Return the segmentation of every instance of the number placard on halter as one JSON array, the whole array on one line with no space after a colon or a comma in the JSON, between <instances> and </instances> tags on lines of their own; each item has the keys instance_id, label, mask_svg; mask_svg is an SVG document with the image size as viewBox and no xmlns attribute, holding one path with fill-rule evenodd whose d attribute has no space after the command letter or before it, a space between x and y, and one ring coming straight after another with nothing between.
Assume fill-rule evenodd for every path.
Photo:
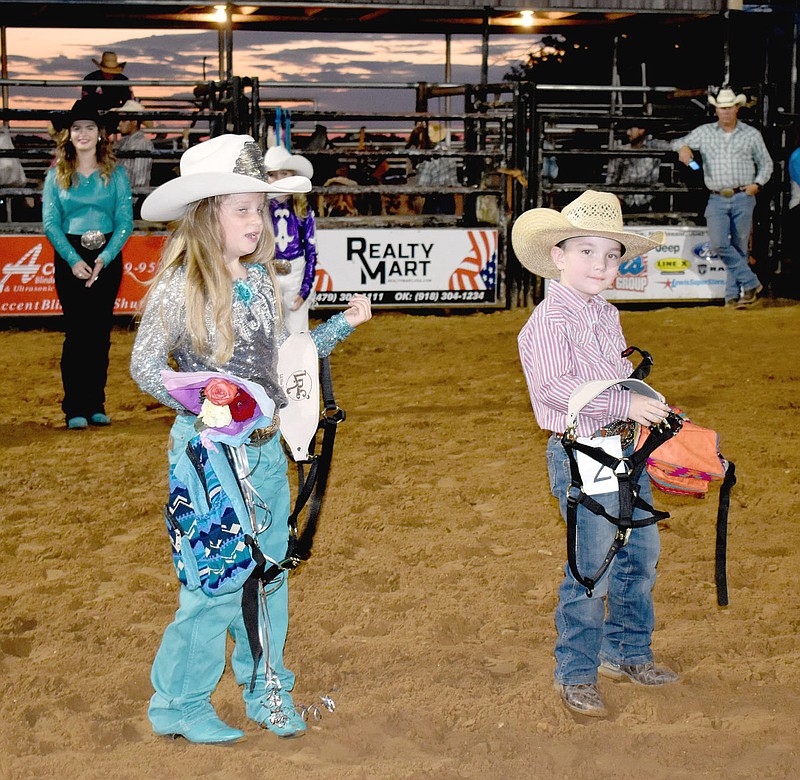
<instances>
[{"instance_id":1,"label":"number placard on halter","mask_svg":"<svg viewBox=\"0 0 800 780\"><path fill-rule=\"evenodd\" d=\"M577 463L583 484L583 492L588 495L597 495L607 493L615 493L619 491L617 475L611 469L583 452L575 450ZM589 446L598 448L617 458L622 458L621 437L618 435L605 437L578 437L577 442ZM624 464L620 464L618 470L621 474L624 470Z\"/></svg>"},{"instance_id":2,"label":"number placard on halter","mask_svg":"<svg viewBox=\"0 0 800 780\"><path fill-rule=\"evenodd\" d=\"M281 424L280 431L290 450L293 460L297 462L309 460L308 450L318 428L321 412L319 369L319 360L316 347L308 332L297 332L290 335L279 349L278 368L279 383L288 398L288 405L280 411Z\"/></svg>"}]
</instances>

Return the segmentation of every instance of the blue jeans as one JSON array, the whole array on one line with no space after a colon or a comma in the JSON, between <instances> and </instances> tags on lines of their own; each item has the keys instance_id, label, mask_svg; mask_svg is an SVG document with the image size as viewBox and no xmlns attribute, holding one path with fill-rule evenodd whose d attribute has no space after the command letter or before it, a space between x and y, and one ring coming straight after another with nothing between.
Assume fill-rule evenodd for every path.
<instances>
[{"instance_id":1,"label":"blue jeans","mask_svg":"<svg viewBox=\"0 0 800 780\"><path fill-rule=\"evenodd\" d=\"M244 686L244 702L257 701L264 696L267 686L264 664L260 663L254 691L250 692L249 685L253 671L253 661L242 616L241 591L219 596L207 596L201 589L189 590L181 585L179 606L173 621L166 629L151 671L151 680L155 691L150 701L149 716L156 729L164 731L199 704L209 700L225 669L227 634L231 634L234 641L231 663L238 684ZM290 501L286 459L277 435L263 447L247 447L253 485L270 511L257 507L256 512L260 527L269 522L268 527L257 536L263 554L280 561L287 551ZM290 691L294 685L294 674L284 666L283 650L288 627L288 600L287 577L285 571L279 579L267 585L267 628L269 663L283 690ZM169 460L171 466L194 434L193 416L179 415L172 428Z\"/></svg>"},{"instance_id":2,"label":"blue jeans","mask_svg":"<svg viewBox=\"0 0 800 780\"><path fill-rule=\"evenodd\" d=\"M715 194L710 195L705 211L710 249L721 258L726 268L726 278L725 301L739 299L741 292L759 288L760 282L748 263L750 254L749 247L753 223L753 214L756 198L741 191L729 198Z\"/></svg>"},{"instance_id":3,"label":"blue jeans","mask_svg":"<svg viewBox=\"0 0 800 780\"><path fill-rule=\"evenodd\" d=\"M600 659L632 665L652 661L651 637L654 626L654 612L652 595L660 549L659 533L656 524L632 530L628 543L617 554L609 568L596 584L591 599L587 596L585 587L576 581L566 563L556 611L557 640L555 649L556 663L555 678L558 683L571 685L596 682ZM614 538L616 526L579 504L577 510L577 564L581 576L592 576L600 567ZM558 436L552 435L547 444L547 458L551 489L559 501L562 516L566 521L566 494L571 481L568 457ZM592 496L612 515L618 515L618 493ZM652 493L648 475L643 471L639 483L641 499L652 505ZM636 508L633 519L646 518L646 513ZM633 445L622 454L632 455Z\"/></svg>"}]
</instances>

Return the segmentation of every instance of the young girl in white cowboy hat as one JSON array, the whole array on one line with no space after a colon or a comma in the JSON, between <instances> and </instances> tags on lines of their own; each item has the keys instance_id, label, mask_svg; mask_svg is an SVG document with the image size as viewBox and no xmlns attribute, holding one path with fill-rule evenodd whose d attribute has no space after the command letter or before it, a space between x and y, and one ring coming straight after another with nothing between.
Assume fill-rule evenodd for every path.
<instances>
[{"instance_id":1,"label":"young girl in white cowboy hat","mask_svg":"<svg viewBox=\"0 0 800 780\"><path fill-rule=\"evenodd\" d=\"M588 381L630 378L634 366L621 355L626 346L617 309L600 296L614 281L621 262L645 253L665 240L662 231L647 237L624 231L619 200L611 193L587 191L560 211L544 208L527 211L516 220L512 232L512 246L522 265L535 274L550 280L544 300L536 307L517 340L535 416L541 428L553 432L547 444L547 461L551 487L566 521L566 499L570 481L570 463L560 438L565 430L568 404L572 391ZM654 664L650 645L654 622L652 591L660 548L656 524L632 529L629 540L597 583L591 597L565 564L556 615L557 636L555 680L566 708L580 715L603 716L606 711L597 686L598 671L616 679L630 679L642 685L661 685L679 679L673 671ZM579 419L577 436L601 436L600 429L631 421L648 426L662 420L670 410L662 398L651 398L614 384L585 406ZM616 526L579 505L577 519L580 571L598 571L615 535ZM640 498L652 505L651 487L645 469L638 482ZM591 496L613 514L618 493ZM634 441L622 439L623 456L633 453Z\"/></svg>"},{"instance_id":2,"label":"young girl in white cowboy hat","mask_svg":"<svg viewBox=\"0 0 800 780\"><path fill-rule=\"evenodd\" d=\"M223 135L189 148L180 159L180 176L158 187L142 204L143 219L176 223L163 251L160 268L149 293L132 352L131 373L141 389L178 412L170 435L169 460L171 469L185 455L187 444L197 436L196 417L170 396L161 373L173 361L180 372L224 372L261 385L278 410L287 403L277 377L278 347L285 337L272 262L273 238L267 220L266 194L309 191L309 179L291 176L275 186L267 182L262 152L249 135ZM290 696L295 675L284 666L283 651L288 622L287 576L284 570L267 588L265 618L261 614L261 636L267 635L264 657L256 676L243 613L241 588L229 594L209 596L201 588L180 587L180 607L165 633L150 674L155 691L150 701L149 718L156 734L180 735L192 742L223 743L241 740L245 733L220 721L209 700L225 668L227 633L236 641L231 663L237 680L242 685L247 717L282 737L302 736L306 727ZM249 480L260 498L255 507L257 542L263 554L278 562L286 556L290 495L285 458L275 423L248 444ZM369 300L355 295L347 311L335 315L311 334L320 355L328 355L335 345L371 316Z\"/></svg>"},{"instance_id":3,"label":"young girl in white cowboy hat","mask_svg":"<svg viewBox=\"0 0 800 780\"><path fill-rule=\"evenodd\" d=\"M314 299L314 282L317 256L315 212L309 208L305 194L288 194L270 199L269 207L275 238L275 267L281 292L287 331L291 333L309 330L309 311ZM292 154L283 146L278 145L268 148L264 158L268 181L274 184L287 177L295 175L304 176L310 179L313 175L313 167L310 161L302 155Z\"/></svg>"}]
</instances>

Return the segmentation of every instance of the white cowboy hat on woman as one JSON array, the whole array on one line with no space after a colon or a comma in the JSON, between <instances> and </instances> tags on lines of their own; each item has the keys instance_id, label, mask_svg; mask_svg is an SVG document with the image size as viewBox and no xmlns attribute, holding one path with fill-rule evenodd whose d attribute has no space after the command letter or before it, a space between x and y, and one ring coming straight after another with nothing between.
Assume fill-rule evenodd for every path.
<instances>
[{"instance_id":1,"label":"white cowboy hat on woman","mask_svg":"<svg viewBox=\"0 0 800 780\"><path fill-rule=\"evenodd\" d=\"M264 163L267 171L273 171L284 170L291 171L300 176L304 176L310 179L313 177L313 165L308 159L301 155L292 154L284 147L280 145L269 147L264 156Z\"/></svg>"},{"instance_id":2,"label":"white cowboy hat on woman","mask_svg":"<svg viewBox=\"0 0 800 780\"><path fill-rule=\"evenodd\" d=\"M311 183L308 177L300 176L287 177L274 184L267 183L263 154L254 139L248 135L225 134L200 143L184 152L180 160L180 176L161 185L146 198L141 209L142 218L151 221L170 221L181 218L189 204L209 197L250 192L279 193L304 193L310 191Z\"/></svg>"},{"instance_id":3,"label":"white cowboy hat on woman","mask_svg":"<svg viewBox=\"0 0 800 780\"><path fill-rule=\"evenodd\" d=\"M116 53L112 51L103 52L100 62L92 57L92 62L103 72L114 74L121 73L127 63L125 62L119 62Z\"/></svg>"},{"instance_id":4,"label":"white cowboy hat on woman","mask_svg":"<svg viewBox=\"0 0 800 780\"><path fill-rule=\"evenodd\" d=\"M748 101L744 94L737 94L732 90L728 88L723 88L717 93L716 97L710 93L708 97L708 102L715 107L725 108L743 105Z\"/></svg>"},{"instance_id":5,"label":"white cowboy hat on woman","mask_svg":"<svg viewBox=\"0 0 800 780\"><path fill-rule=\"evenodd\" d=\"M515 253L523 266L536 275L546 278L557 278L561 275L552 260L551 248L564 240L581 236L600 236L618 241L624 247L620 262L643 254L664 242L666 233L658 231L648 236L639 235L624 230L620 203L615 194L588 190L559 211L547 208L537 208L526 211L515 221L512 231L512 245Z\"/></svg>"}]
</instances>

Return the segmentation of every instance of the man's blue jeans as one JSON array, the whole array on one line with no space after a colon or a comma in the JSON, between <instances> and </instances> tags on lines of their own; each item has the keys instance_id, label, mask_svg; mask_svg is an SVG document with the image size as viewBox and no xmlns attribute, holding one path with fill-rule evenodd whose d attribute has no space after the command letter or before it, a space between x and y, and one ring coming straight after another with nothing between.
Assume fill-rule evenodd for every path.
<instances>
[{"instance_id":1,"label":"man's blue jeans","mask_svg":"<svg viewBox=\"0 0 800 780\"><path fill-rule=\"evenodd\" d=\"M654 612L652 595L660 549L660 538L656 524L632 530L628 542L618 553L589 598L584 587L576 581L566 563L556 611L557 640L555 649L556 663L555 678L558 683L572 685L596 682L599 663L602 658L616 663L637 664L652 661L651 637L654 626ZM580 575L592 576L600 567L614 538L616 526L579 504L577 512L577 562ZM552 435L547 444L547 459L552 493L558 498L562 516L566 520L566 496L571 480L568 457L558 435ZM612 515L618 515L618 493L592 496ZM639 481L641 499L652 505L652 493L648 475L644 470ZM646 513L638 509L634 511L634 519L646 518ZM632 446L622 454L630 456L633 450Z\"/></svg>"},{"instance_id":2,"label":"man's blue jeans","mask_svg":"<svg viewBox=\"0 0 800 780\"><path fill-rule=\"evenodd\" d=\"M742 292L758 288L761 283L749 265L749 249L755 203L755 198L741 191L729 198L711 193L705 211L710 249L721 258L726 268L725 301L737 300Z\"/></svg>"}]
</instances>

